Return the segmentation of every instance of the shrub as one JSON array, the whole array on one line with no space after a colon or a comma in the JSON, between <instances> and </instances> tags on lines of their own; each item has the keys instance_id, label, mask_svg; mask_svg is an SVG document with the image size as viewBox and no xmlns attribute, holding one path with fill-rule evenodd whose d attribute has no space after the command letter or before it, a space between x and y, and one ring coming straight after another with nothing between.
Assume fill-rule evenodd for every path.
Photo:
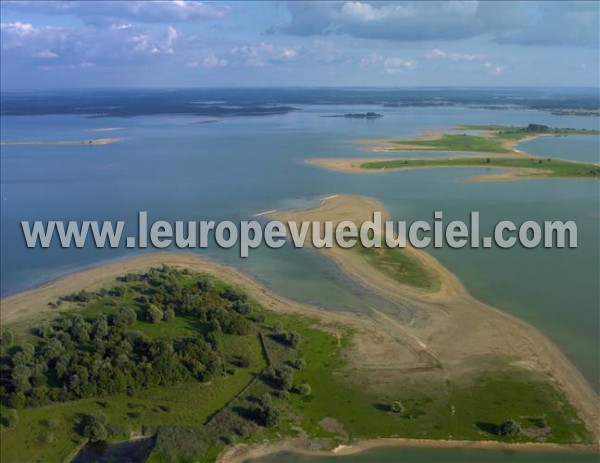
<instances>
[{"instance_id":1,"label":"shrub","mask_svg":"<svg viewBox=\"0 0 600 463\"><path fill-rule=\"evenodd\" d=\"M394 413L402 413L405 411L405 407L403 405L400 401L393 401L389 406L389 410Z\"/></svg>"},{"instance_id":2,"label":"shrub","mask_svg":"<svg viewBox=\"0 0 600 463\"><path fill-rule=\"evenodd\" d=\"M3 415L2 420L2 424L5 428L9 429L13 429L17 425L18 421L18 415L16 410L14 409L7 409Z\"/></svg>"},{"instance_id":3,"label":"shrub","mask_svg":"<svg viewBox=\"0 0 600 463\"><path fill-rule=\"evenodd\" d=\"M503 422L496 427L496 434L502 436L514 436L520 433L521 430L519 426L514 420L510 419Z\"/></svg>"},{"instance_id":4,"label":"shrub","mask_svg":"<svg viewBox=\"0 0 600 463\"><path fill-rule=\"evenodd\" d=\"M310 385L306 383L302 383L297 389L299 394L303 396L308 396L310 395L312 391Z\"/></svg>"}]
</instances>

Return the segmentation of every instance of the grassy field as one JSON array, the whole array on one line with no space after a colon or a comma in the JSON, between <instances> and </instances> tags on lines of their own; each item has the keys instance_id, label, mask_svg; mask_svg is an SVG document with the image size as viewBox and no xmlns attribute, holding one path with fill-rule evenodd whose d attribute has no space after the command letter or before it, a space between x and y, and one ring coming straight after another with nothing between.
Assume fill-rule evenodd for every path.
<instances>
[{"instance_id":1,"label":"grassy field","mask_svg":"<svg viewBox=\"0 0 600 463\"><path fill-rule=\"evenodd\" d=\"M497 125L461 125L456 128L462 130L469 130L493 132L493 138L514 138L518 139L528 136L535 135L539 133L546 133L558 136L573 135L600 135L600 130L594 129L553 128L549 127L547 132L542 132L528 131L526 127L519 126Z\"/></svg>"},{"instance_id":2,"label":"grassy field","mask_svg":"<svg viewBox=\"0 0 600 463\"><path fill-rule=\"evenodd\" d=\"M488 137L474 135L452 134L444 134L440 139L432 140L406 140L392 141L391 143L399 145L404 149L431 151L451 151L474 152L505 153L511 152L511 150L505 147L498 141Z\"/></svg>"},{"instance_id":3,"label":"grassy field","mask_svg":"<svg viewBox=\"0 0 600 463\"><path fill-rule=\"evenodd\" d=\"M439 369L417 372L390 370L361 370L353 367L348 356L353 342L351 330L338 326L320 327L320 322L312 318L265 312L257 333L226 336L221 345L221 355L228 360L241 355L250 360L246 368L229 368L229 375L214 378L211 383L188 382L179 384L19 410L15 429L2 429L1 462L48 462L68 460L85 440L75 432L73 424L76 415L101 412L110 418L114 440L125 440L133 433L157 434L157 443L149 462L154 463L176 461L212 462L225 447L234 443L252 443L302 434L331 439L331 446L357 438L404 437L436 439L502 440L512 442L537 441L568 443L589 441L590 436L563 394L545 377L521 369L501 367L506 361L499 358L496 368L448 380ZM137 322L131 328L156 338L187 336L196 331L205 332L203 324L178 316L173 320L156 324ZM262 427L248 415L265 394L269 394L282 416L272 427ZM108 295L99 296L79 311L87 318L104 311L114 311L125 300L134 301L130 287L119 299ZM301 358L305 366L294 368L292 385L286 394L263 377L268 366L279 369L293 366ZM523 431L516 436L497 436L494 427L508 419L514 419ZM286 345L277 336L281 333L298 333L301 340L298 346ZM403 257L385 255L386 266L407 265ZM396 401L402 402L402 412L391 412L389 406ZM302 384L310 387L309 393L301 393ZM195 275L184 277L192 283Z\"/></svg>"},{"instance_id":4,"label":"grassy field","mask_svg":"<svg viewBox=\"0 0 600 463\"><path fill-rule=\"evenodd\" d=\"M386 274L398 282L426 290L436 290L439 286L439 282L435 274L427 269L403 249L391 248L384 246L380 248L368 248L358 245L352 248L352 250L361 254L367 260L369 264Z\"/></svg>"},{"instance_id":5,"label":"grassy field","mask_svg":"<svg viewBox=\"0 0 600 463\"><path fill-rule=\"evenodd\" d=\"M532 175L551 177L578 178L598 178L600 175L600 167L593 164L572 162L553 159L531 158L506 158L502 159L494 158L457 158L453 159L404 160L392 160L367 162L360 164L360 168L377 170L386 169L394 169L428 167L493 167L512 168L541 169L547 171L543 173L532 173Z\"/></svg>"},{"instance_id":6,"label":"grassy field","mask_svg":"<svg viewBox=\"0 0 600 463\"><path fill-rule=\"evenodd\" d=\"M462 125L455 128L458 130L488 132L482 135L464 134L442 134L441 138L430 140L394 140L389 142L394 145L398 145L398 150L435 151L449 151L491 153L509 153L514 151L502 143L508 140L518 141L532 136L543 135L565 136L570 135L600 135L600 130L593 130L562 128L554 128L546 127L545 131L538 132L530 130L526 127L514 126L486 125Z\"/></svg>"},{"instance_id":7,"label":"grassy field","mask_svg":"<svg viewBox=\"0 0 600 463\"><path fill-rule=\"evenodd\" d=\"M2 429L1 462L53 462L64 461L84 440L73 431L73 419L79 414L100 412L109 417L112 424L123 428L122 439L128 439L130 432L141 433L143 426L151 428L167 425L202 425L210 415L218 411L236 394L244 388L265 365L256 336L229 336L225 343L229 355L243 354L251 359L252 363L248 369L240 369L233 375L215 378L210 384L191 382L168 387L153 388L141 391L136 391L134 395L120 394L90 399L85 399L42 407L19 410L19 420L15 429L10 430ZM173 336L180 327L174 322L171 327Z\"/></svg>"}]
</instances>

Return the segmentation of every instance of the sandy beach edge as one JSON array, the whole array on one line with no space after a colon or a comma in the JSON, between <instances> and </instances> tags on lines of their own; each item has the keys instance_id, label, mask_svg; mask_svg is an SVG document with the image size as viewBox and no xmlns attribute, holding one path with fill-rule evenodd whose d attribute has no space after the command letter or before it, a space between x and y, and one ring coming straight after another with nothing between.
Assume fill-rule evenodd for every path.
<instances>
[{"instance_id":1,"label":"sandy beach edge","mask_svg":"<svg viewBox=\"0 0 600 463\"><path fill-rule=\"evenodd\" d=\"M599 447L594 445L565 445L545 443L505 443L493 441L430 440L424 439L392 438L363 439L345 444L340 444L330 449L313 449L313 448L329 444L326 440L310 439L302 437L296 438L287 438L250 445L239 444L228 449L219 456L215 463L242 463L282 453L289 453L310 456L338 457L352 455L376 449L390 448L421 449L457 449L490 450L520 452L584 453L594 454L600 452Z\"/></svg>"}]
</instances>

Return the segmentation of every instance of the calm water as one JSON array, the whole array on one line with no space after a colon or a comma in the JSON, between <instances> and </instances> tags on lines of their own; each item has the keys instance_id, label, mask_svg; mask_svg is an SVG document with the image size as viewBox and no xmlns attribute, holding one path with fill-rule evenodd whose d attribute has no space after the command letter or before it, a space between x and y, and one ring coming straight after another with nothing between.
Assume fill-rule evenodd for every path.
<instances>
[{"instance_id":1,"label":"calm water","mask_svg":"<svg viewBox=\"0 0 600 463\"><path fill-rule=\"evenodd\" d=\"M442 210L447 220L466 218L470 210L480 210L483 232L500 220L576 220L580 247L575 250L512 250L451 249L431 250L451 271L455 272L476 297L524 319L550 336L598 389L599 274L599 182L593 181L537 180L505 183L478 183L462 182L469 176L485 173L485 169L433 169L366 175L335 173L305 164L306 158L369 156L350 139L415 136L424 131L459 124L527 124L533 122L558 127L597 128L598 118L557 116L529 111L452 108L387 108L363 106L312 106L301 106L301 111L278 116L228 118L209 124L197 124L206 118L171 116L93 119L69 115L2 117L2 140L60 140L124 136L124 142L102 146L3 146L1 160L1 292L5 294L36 285L81 268L133 254L133 250L62 249L26 250L19 226L19 220L127 220L126 235L133 232L138 210L148 210L150 220L240 220L262 211L307 206L324 196L341 193L369 195L382 201L397 220L431 219L435 210ZM204 252L214 258L237 265L284 295L330 309L362 311L374 306L389 311L394 310L385 300L377 298L340 273L336 266L313 251L285 248L278 250L258 249L241 262L234 251L222 251L212 248ZM588 161L597 153L598 137L553 137L529 142L522 147L536 154ZM385 117L374 121L319 117L325 114L367 111L383 113ZM399 461L375 459L389 457L383 452L368 455L368 461ZM92 132L104 127L123 127L117 132ZM415 455L403 450L408 462Z\"/></svg>"},{"instance_id":2,"label":"calm water","mask_svg":"<svg viewBox=\"0 0 600 463\"><path fill-rule=\"evenodd\" d=\"M588 136L562 136L558 137L544 137L527 141L521 144L521 149L530 153L537 155L574 161L592 163L600 163L600 137Z\"/></svg>"},{"instance_id":3,"label":"calm water","mask_svg":"<svg viewBox=\"0 0 600 463\"><path fill-rule=\"evenodd\" d=\"M133 441L108 444L104 442L86 445L76 456L70 463L142 463L146 461L152 451L154 444L154 438L145 438Z\"/></svg>"},{"instance_id":4,"label":"calm water","mask_svg":"<svg viewBox=\"0 0 600 463\"><path fill-rule=\"evenodd\" d=\"M446 463L450 462L471 463L568 463L598 463L598 454L572 454L556 453L500 451L465 449L414 449L380 448L349 456L312 457L291 453L279 454L257 460L258 459L247 460L247 462L274 463Z\"/></svg>"}]
</instances>

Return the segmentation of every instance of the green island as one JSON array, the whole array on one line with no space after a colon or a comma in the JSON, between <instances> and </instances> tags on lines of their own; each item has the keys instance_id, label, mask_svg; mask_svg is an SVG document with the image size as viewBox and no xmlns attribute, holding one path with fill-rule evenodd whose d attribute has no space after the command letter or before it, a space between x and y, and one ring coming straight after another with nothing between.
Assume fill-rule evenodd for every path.
<instances>
[{"instance_id":1,"label":"green island","mask_svg":"<svg viewBox=\"0 0 600 463\"><path fill-rule=\"evenodd\" d=\"M448 151L490 153L503 154L516 152L513 148L515 142L534 137L551 135L556 136L579 135L600 135L600 130L593 130L566 128L555 128L538 124L530 124L526 126L473 125L461 125L453 128L458 130L482 132L476 135L464 133L460 134L436 134L428 138L412 140L392 140L384 142L387 151L407 150L416 151Z\"/></svg>"},{"instance_id":2,"label":"green island","mask_svg":"<svg viewBox=\"0 0 600 463\"><path fill-rule=\"evenodd\" d=\"M416 159L404 160L398 159L371 161L364 162L358 165L359 168L376 170L389 169L419 168L434 167L490 167L520 169L526 169L526 176L570 178L598 178L600 174L600 166L595 164L572 162L555 159L545 159L537 157L483 158L471 158L431 159Z\"/></svg>"},{"instance_id":3,"label":"green island","mask_svg":"<svg viewBox=\"0 0 600 463\"><path fill-rule=\"evenodd\" d=\"M592 443L592 437L565 396L545 375L514 366L493 362L465 375L448 387L447 380L418 376L406 371L392 371L375 380L373 371L352 366L353 329L302 315L266 309L240 289L207 274L162 265L141 273L127 273L103 289L78 291L51 302L56 315L32 328L4 328L2 335L1 417L2 461L69 461L88 443L125 441L143 436L153 440L149 462L213 462L226 447L239 443L255 443L295 436L311 437L324 449L359 439L389 437L514 442Z\"/></svg>"}]
</instances>

